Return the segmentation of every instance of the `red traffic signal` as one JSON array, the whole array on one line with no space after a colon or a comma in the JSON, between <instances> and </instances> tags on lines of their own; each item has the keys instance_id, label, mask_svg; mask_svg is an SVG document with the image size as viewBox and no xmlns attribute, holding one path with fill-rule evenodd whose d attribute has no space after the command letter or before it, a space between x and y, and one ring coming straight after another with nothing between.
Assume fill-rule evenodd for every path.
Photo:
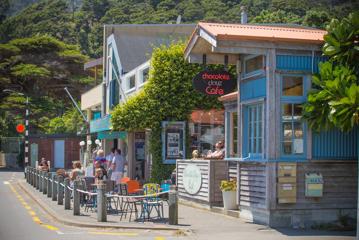
<instances>
[{"instance_id":1,"label":"red traffic signal","mask_svg":"<svg viewBox=\"0 0 359 240\"><path fill-rule=\"evenodd\" d=\"M25 126L22 124L18 124L16 127L16 131L19 133L23 133L25 130Z\"/></svg>"}]
</instances>

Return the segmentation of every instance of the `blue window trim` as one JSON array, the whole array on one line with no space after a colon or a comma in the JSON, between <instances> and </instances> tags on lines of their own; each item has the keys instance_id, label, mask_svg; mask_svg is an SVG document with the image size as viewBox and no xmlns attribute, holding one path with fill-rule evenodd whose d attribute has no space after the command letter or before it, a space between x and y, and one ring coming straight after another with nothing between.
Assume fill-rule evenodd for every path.
<instances>
[{"instance_id":1,"label":"blue window trim","mask_svg":"<svg viewBox=\"0 0 359 240\"><path fill-rule=\"evenodd\" d=\"M245 57L244 56L243 63L243 75L242 77L243 79L256 76L259 75L265 74L265 69L264 71L265 65L265 59L264 55L259 55L259 54L257 55L252 55ZM262 56L262 69L257 70L247 73L246 72L246 62L251 59L258 57L258 56Z\"/></svg>"},{"instance_id":2,"label":"blue window trim","mask_svg":"<svg viewBox=\"0 0 359 240\"><path fill-rule=\"evenodd\" d=\"M163 164L176 164L176 159L167 159L166 156L166 138L165 134L166 130L166 127L172 124L181 125L182 128L181 129L183 132L182 140L183 148L183 155L182 159L185 159L186 155L186 147L185 143L186 133L185 122L183 121L162 121L161 125L162 127L161 137L162 143L162 160Z\"/></svg>"},{"instance_id":3,"label":"blue window trim","mask_svg":"<svg viewBox=\"0 0 359 240\"><path fill-rule=\"evenodd\" d=\"M257 101L259 102L255 102L248 104L243 105L243 109L242 114L243 114L242 119L243 130L242 139L242 157L244 158L248 158L247 162L248 161L265 161L264 156L265 149L264 148L264 138L265 140L264 131L264 126L263 128L264 122L263 114L264 108L264 102L262 101ZM262 132L261 138L262 142L261 147L262 145L261 153L255 153L257 154L249 153L249 117L248 112L249 114L249 108L257 107L261 106L261 110L260 114L262 114L262 118L261 122L262 126ZM258 134L258 130L257 128L257 132Z\"/></svg>"},{"instance_id":4,"label":"blue window trim","mask_svg":"<svg viewBox=\"0 0 359 240\"><path fill-rule=\"evenodd\" d=\"M283 107L282 109L283 104L304 104L306 101L306 97L308 89L308 79L306 75L302 74L295 74L285 73L280 75L280 88L281 92L280 113L280 117L281 121L280 128L280 161L306 161L307 157L307 126L306 122L302 119L301 123L303 124L303 154L289 154L291 155L284 154L283 149L283 123L282 119ZM303 77L303 95L301 96L283 96L283 77L285 77L286 76L296 76Z\"/></svg>"}]
</instances>

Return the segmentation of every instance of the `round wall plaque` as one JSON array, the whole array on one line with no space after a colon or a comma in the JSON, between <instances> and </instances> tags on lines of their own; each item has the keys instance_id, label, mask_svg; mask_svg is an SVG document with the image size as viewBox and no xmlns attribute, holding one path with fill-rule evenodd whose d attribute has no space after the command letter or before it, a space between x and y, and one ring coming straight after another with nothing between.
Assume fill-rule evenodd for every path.
<instances>
[{"instance_id":1,"label":"round wall plaque","mask_svg":"<svg viewBox=\"0 0 359 240\"><path fill-rule=\"evenodd\" d=\"M198 193L201 187L202 181L202 177L200 169L195 165L191 164L193 165L189 165L184 169L183 174L183 181L184 189L190 194L194 194Z\"/></svg>"}]
</instances>

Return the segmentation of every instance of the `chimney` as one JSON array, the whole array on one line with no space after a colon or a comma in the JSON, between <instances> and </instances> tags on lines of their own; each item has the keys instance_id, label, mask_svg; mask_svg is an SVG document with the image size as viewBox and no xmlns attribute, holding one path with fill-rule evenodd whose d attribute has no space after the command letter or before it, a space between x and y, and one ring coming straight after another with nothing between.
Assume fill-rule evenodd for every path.
<instances>
[{"instance_id":1,"label":"chimney","mask_svg":"<svg viewBox=\"0 0 359 240\"><path fill-rule=\"evenodd\" d=\"M247 19L248 19L246 6L241 6L241 24L247 24Z\"/></svg>"}]
</instances>

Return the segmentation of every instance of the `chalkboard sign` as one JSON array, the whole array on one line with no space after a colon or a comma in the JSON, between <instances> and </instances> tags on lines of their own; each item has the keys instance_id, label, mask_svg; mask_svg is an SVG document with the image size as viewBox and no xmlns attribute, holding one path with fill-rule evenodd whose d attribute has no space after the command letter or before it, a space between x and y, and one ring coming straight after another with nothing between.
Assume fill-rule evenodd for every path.
<instances>
[{"instance_id":1,"label":"chalkboard sign","mask_svg":"<svg viewBox=\"0 0 359 240\"><path fill-rule=\"evenodd\" d=\"M193 87L198 91L208 95L215 96L220 96L233 92L236 86L236 80L233 75L232 75L228 72L224 70L204 70L196 75L193 79Z\"/></svg>"}]
</instances>

